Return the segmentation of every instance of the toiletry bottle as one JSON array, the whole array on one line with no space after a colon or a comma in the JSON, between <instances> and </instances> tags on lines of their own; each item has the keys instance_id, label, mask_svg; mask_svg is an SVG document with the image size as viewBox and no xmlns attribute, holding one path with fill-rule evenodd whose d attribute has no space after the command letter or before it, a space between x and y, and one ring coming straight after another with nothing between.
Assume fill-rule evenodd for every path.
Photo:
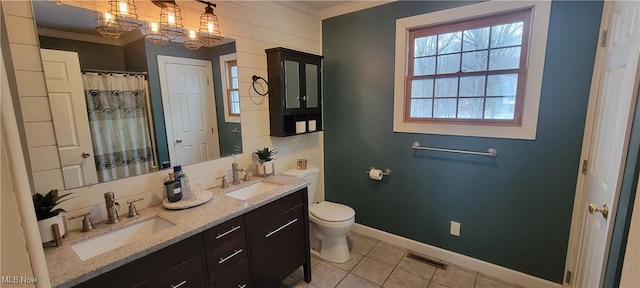
<instances>
[{"instance_id":1,"label":"toiletry bottle","mask_svg":"<svg viewBox=\"0 0 640 288\"><path fill-rule=\"evenodd\" d=\"M180 183L180 181L175 180L174 174L173 172L169 172L169 180L164 183L168 201L171 202L176 202L181 200L182 198L182 189Z\"/></svg>"},{"instance_id":2,"label":"toiletry bottle","mask_svg":"<svg viewBox=\"0 0 640 288\"><path fill-rule=\"evenodd\" d=\"M181 180L182 196L183 199L190 200L192 197L191 189L188 176L187 175L185 172L182 172Z\"/></svg>"},{"instance_id":3,"label":"toiletry bottle","mask_svg":"<svg viewBox=\"0 0 640 288\"><path fill-rule=\"evenodd\" d=\"M180 179L182 175L182 170L181 165L177 165L173 167L175 180L180 181Z\"/></svg>"}]
</instances>

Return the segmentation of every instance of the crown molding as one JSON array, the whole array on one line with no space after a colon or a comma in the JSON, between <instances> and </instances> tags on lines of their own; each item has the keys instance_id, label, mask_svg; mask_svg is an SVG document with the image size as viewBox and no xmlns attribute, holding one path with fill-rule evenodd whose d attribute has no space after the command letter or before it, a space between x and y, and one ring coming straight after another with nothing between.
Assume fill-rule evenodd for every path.
<instances>
[{"instance_id":1,"label":"crown molding","mask_svg":"<svg viewBox=\"0 0 640 288\"><path fill-rule=\"evenodd\" d=\"M347 3L324 9L321 10L316 13L315 17L320 20L323 20L341 15L350 13L374 7L398 1L396 0L372 0L370 1L351 1Z\"/></svg>"}]
</instances>

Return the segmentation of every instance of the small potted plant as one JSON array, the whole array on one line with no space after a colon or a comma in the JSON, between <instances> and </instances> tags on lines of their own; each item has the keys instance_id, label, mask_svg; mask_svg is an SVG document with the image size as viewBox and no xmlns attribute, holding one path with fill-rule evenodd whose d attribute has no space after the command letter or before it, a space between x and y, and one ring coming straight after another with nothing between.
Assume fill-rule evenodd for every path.
<instances>
[{"instance_id":1,"label":"small potted plant","mask_svg":"<svg viewBox=\"0 0 640 288\"><path fill-rule=\"evenodd\" d=\"M63 199L71 194L71 193L59 195L57 189L53 189L45 195L37 193L32 196L35 211L42 243L45 243L56 239L52 229L53 224L57 224L60 230L60 234L63 235L66 233L62 217L61 212L67 212L61 208L56 208L57 205L72 198Z\"/></svg>"},{"instance_id":2,"label":"small potted plant","mask_svg":"<svg viewBox=\"0 0 640 288\"><path fill-rule=\"evenodd\" d=\"M269 149L267 146L262 149L258 149L254 154L257 158L259 164L257 165L258 173L256 174L265 176L274 173L273 163L266 164L276 159L272 158L278 152L274 149Z\"/></svg>"}]
</instances>

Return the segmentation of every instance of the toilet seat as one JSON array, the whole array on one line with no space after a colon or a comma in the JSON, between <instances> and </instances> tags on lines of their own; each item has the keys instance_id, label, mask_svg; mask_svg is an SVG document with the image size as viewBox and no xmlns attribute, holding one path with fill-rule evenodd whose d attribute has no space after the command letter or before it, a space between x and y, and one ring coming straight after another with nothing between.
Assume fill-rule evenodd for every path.
<instances>
[{"instance_id":1,"label":"toilet seat","mask_svg":"<svg viewBox=\"0 0 640 288\"><path fill-rule=\"evenodd\" d=\"M355 211L350 207L342 204L325 201L319 203L311 205L308 212L320 220L328 222L343 222L352 219L355 215Z\"/></svg>"}]
</instances>

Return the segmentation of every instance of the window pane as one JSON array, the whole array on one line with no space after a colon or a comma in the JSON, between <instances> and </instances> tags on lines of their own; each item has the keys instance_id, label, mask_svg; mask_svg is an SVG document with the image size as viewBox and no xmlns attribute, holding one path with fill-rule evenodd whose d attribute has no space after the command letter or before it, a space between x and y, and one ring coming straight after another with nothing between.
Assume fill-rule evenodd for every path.
<instances>
[{"instance_id":1,"label":"window pane","mask_svg":"<svg viewBox=\"0 0 640 288\"><path fill-rule=\"evenodd\" d=\"M423 37L415 39L414 53L414 57L429 56L435 55L436 53L436 37L435 35L433 36Z\"/></svg>"},{"instance_id":2,"label":"window pane","mask_svg":"<svg viewBox=\"0 0 640 288\"><path fill-rule=\"evenodd\" d=\"M467 77L460 77L460 91L459 96L462 97L484 96L485 90L485 76L471 76Z\"/></svg>"},{"instance_id":3,"label":"window pane","mask_svg":"<svg viewBox=\"0 0 640 288\"><path fill-rule=\"evenodd\" d=\"M485 119L498 119L513 120L514 118L515 97L501 97L497 98L486 98L485 116L484 114Z\"/></svg>"},{"instance_id":4,"label":"window pane","mask_svg":"<svg viewBox=\"0 0 640 288\"><path fill-rule=\"evenodd\" d=\"M414 74L412 75L431 75L435 74L435 57L427 57L423 58L416 58L414 61Z\"/></svg>"},{"instance_id":5,"label":"window pane","mask_svg":"<svg viewBox=\"0 0 640 288\"><path fill-rule=\"evenodd\" d=\"M508 24L493 26L491 28L491 48L521 45L522 41L523 26L523 22L517 22Z\"/></svg>"},{"instance_id":6,"label":"window pane","mask_svg":"<svg viewBox=\"0 0 640 288\"><path fill-rule=\"evenodd\" d=\"M503 48L499 49L491 50L490 55L489 66L489 70L511 69L515 69L519 68L520 58L520 47L514 47L510 48Z\"/></svg>"},{"instance_id":7,"label":"window pane","mask_svg":"<svg viewBox=\"0 0 640 288\"><path fill-rule=\"evenodd\" d=\"M231 84L231 88L233 89L237 89L239 84L238 83L238 78L232 78Z\"/></svg>"},{"instance_id":8,"label":"window pane","mask_svg":"<svg viewBox=\"0 0 640 288\"><path fill-rule=\"evenodd\" d=\"M486 27L482 28L464 31L463 51L468 51L484 49L488 49L489 39L489 34L490 28Z\"/></svg>"},{"instance_id":9,"label":"window pane","mask_svg":"<svg viewBox=\"0 0 640 288\"><path fill-rule=\"evenodd\" d=\"M230 98L231 102L239 102L239 92L237 90L233 90L231 91L230 92Z\"/></svg>"},{"instance_id":10,"label":"window pane","mask_svg":"<svg viewBox=\"0 0 640 288\"><path fill-rule=\"evenodd\" d=\"M435 80L436 87L435 88L435 97L456 97L458 93L458 80L457 76L452 78L440 78Z\"/></svg>"},{"instance_id":11,"label":"window pane","mask_svg":"<svg viewBox=\"0 0 640 288\"><path fill-rule=\"evenodd\" d=\"M484 100L483 98L460 98L458 105L458 118L467 119L482 119L482 115Z\"/></svg>"},{"instance_id":12,"label":"window pane","mask_svg":"<svg viewBox=\"0 0 640 288\"><path fill-rule=\"evenodd\" d=\"M431 118L432 116L432 104L433 100L429 99L412 99L411 101L410 112L410 117L415 118Z\"/></svg>"},{"instance_id":13,"label":"window pane","mask_svg":"<svg viewBox=\"0 0 640 288\"><path fill-rule=\"evenodd\" d=\"M434 118L455 118L456 116L456 99L435 99L434 108Z\"/></svg>"},{"instance_id":14,"label":"window pane","mask_svg":"<svg viewBox=\"0 0 640 288\"><path fill-rule=\"evenodd\" d=\"M412 80L411 83L411 98L429 97L433 97L433 79L418 79L416 80Z\"/></svg>"},{"instance_id":15,"label":"window pane","mask_svg":"<svg viewBox=\"0 0 640 288\"><path fill-rule=\"evenodd\" d=\"M443 34L438 35L438 54L452 53L456 52L460 52L461 48L461 31Z\"/></svg>"},{"instance_id":16,"label":"window pane","mask_svg":"<svg viewBox=\"0 0 640 288\"><path fill-rule=\"evenodd\" d=\"M237 68L237 66L232 66L230 70L231 70L231 77L236 78L238 77Z\"/></svg>"},{"instance_id":17,"label":"window pane","mask_svg":"<svg viewBox=\"0 0 640 288\"><path fill-rule=\"evenodd\" d=\"M487 96L510 96L515 97L517 89L518 75L516 74L504 74L502 75L489 75L487 81Z\"/></svg>"},{"instance_id":18,"label":"window pane","mask_svg":"<svg viewBox=\"0 0 640 288\"><path fill-rule=\"evenodd\" d=\"M231 111L232 109L231 113L234 114L240 114L240 107L239 103L232 103L231 106Z\"/></svg>"},{"instance_id":19,"label":"window pane","mask_svg":"<svg viewBox=\"0 0 640 288\"><path fill-rule=\"evenodd\" d=\"M479 51L477 52L468 52L462 54L462 70L463 72L486 71L487 67L487 59L488 51Z\"/></svg>"},{"instance_id":20,"label":"window pane","mask_svg":"<svg viewBox=\"0 0 640 288\"><path fill-rule=\"evenodd\" d=\"M460 69L460 54L450 54L452 55L437 56L437 62L438 60L437 67L437 72L438 74L449 73L454 73L459 71Z\"/></svg>"}]
</instances>

